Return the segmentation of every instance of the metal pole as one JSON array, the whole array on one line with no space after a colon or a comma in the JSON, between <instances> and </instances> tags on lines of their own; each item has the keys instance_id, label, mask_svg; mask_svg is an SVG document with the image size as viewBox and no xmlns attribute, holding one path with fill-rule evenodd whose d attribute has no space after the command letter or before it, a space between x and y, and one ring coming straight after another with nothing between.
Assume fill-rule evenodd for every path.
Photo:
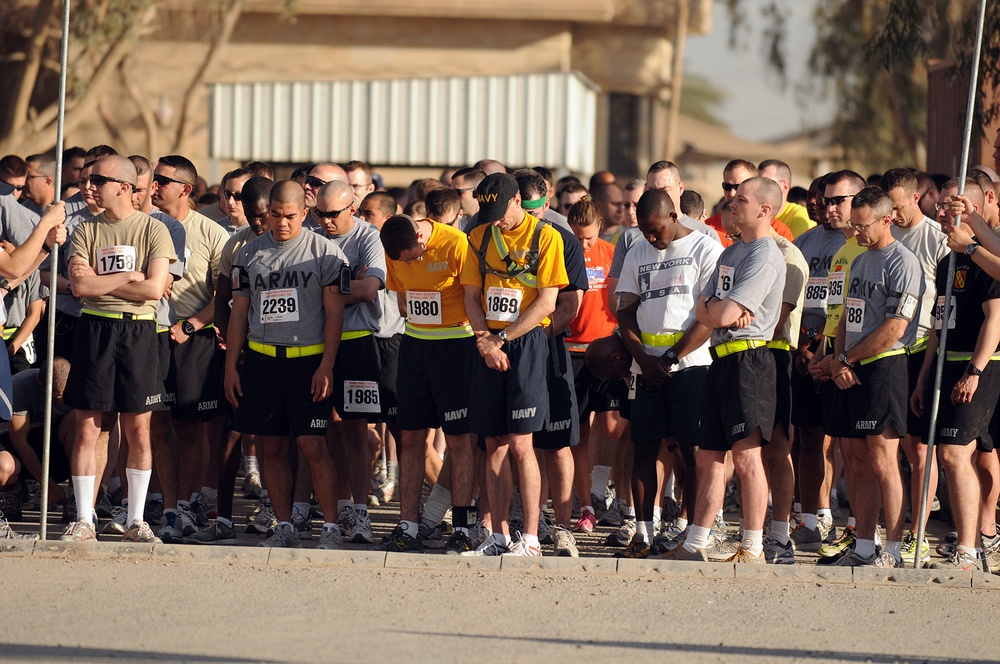
<instances>
[{"instance_id":1,"label":"metal pole","mask_svg":"<svg viewBox=\"0 0 1000 664\"><path fill-rule=\"evenodd\" d=\"M42 458L42 478L40 490L40 540L47 539L48 498L52 420L53 370L57 285L60 245L53 243L51 248L49 293L47 325L47 360L45 364L45 401L43 425ZM70 11L71 0L63 0L64 4L62 27L57 130L55 191L60 193L62 180L62 155L64 148L64 132Z\"/></svg>"},{"instance_id":2,"label":"metal pole","mask_svg":"<svg viewBox=\"0 0 1000 664\"><path fill-rule=\"evenodd\" d=\"M949 256L945 296L943 304L942 321L938 350L938 360L936 364L934 387L931 394L930 415L930 425L927 443L927 458L922 486L914 563L914 569L920 568L920 551L925 531L925 521L927 517L927 497L933 463L938 413L939 409L948 329L946 322L950 319L954 277L956 269L956 254L952 251ZM978 19L967 105L966 123L960 167L958 190L959 195L963 195L968 169L968 162L971 145L972 127L978 88L978 80L985 15L986 0L981 0ZM961 215L955 218L955 227L961 224Z\"/></svg>"}]
</instances>

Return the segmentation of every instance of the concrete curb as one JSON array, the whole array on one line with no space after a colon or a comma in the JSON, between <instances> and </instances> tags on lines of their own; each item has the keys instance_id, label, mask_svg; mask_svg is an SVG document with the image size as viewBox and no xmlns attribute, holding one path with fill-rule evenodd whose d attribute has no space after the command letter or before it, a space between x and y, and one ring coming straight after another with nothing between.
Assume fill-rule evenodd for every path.
<instances>
[{"instance_id":1,"label":"concrete curb","mask_svg":"<svg viewBox=\"0 0 1000 664\"><path fill-rule=\"evenodd\" d=\"M269 549L257 547L161 544L141 544L114 542L80 542L13 540L0 542L0 560L30 557L75 561L86 559L171 562L206 562L267 567L323 567L559 574L616 575L633 578L735 580L853 585L928 586L1000 590L1000 577L978 571L887 569L868 567L851 568L804 565L764 565L686 562L657 559L621 559L602 557L575 558L559 557L473 557L383 552L374 550Z\"/></svg>"}]
</instances>

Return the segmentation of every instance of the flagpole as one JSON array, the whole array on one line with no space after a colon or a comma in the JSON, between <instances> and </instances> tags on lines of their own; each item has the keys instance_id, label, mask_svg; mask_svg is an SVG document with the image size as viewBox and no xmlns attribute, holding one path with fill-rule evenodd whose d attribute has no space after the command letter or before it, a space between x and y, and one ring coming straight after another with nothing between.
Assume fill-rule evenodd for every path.
<instances>
[{"instance_id":1,"label":"flagpole","mask_svg":"<svg viewBox=\"0 0 1000 664\"><path fill-rule=\"evenodd\" d=\"M47 325L47 360L45 364L45 400L43 426L42 457L42 474L40 492L40 539L44 541L47 537L48 503L51 440L52 432L53 378L57 284L60 246L54 242L51 248L49 293ZM61 190L63 170L62 155L64 148L64 133L68 56L70 9L71 0L63 0L64 5L63 10L57 126L55 190L58 194Z\"/></svg>"},{"instance_id":2,"label":"flagpole","mask_svg":"<svg viewBox=\"0 0 1000 664\"><path fill-rule=\"evenodd\" d=\"M934 384L931 395L929 431L927 439L927 454L922 487L916 537L916 554L914 558L914 568L919 569L921 565L920 552L926 527L925 523L927 516L927 497L934 457L937 422L940 402L946 346L949 326L943 322L941 326ZM958 195L964 194L971 145L972 127L978 87L978 80L985 15L986 0L981 0L976 35L968 95L966 121L958 187ZM949 252L947 279L943 303L942 321L949 321L951 314L951 302L956 264L956 252ZM961 222L961 215L955 217L954 224L957 228ZM928 348L926 352L934 352L934 349Z\"/></svg>"}]
</instances>

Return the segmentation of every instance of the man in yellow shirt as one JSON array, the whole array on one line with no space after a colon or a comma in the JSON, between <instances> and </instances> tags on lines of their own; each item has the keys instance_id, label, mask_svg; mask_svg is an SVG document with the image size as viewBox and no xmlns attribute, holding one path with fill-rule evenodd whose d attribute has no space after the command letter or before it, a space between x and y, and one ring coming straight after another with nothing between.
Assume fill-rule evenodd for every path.
<instances>
[{"instance_id":1,"label":"man in yellow shirt","mask_svg":"<svg viewBox=\"0 0 1000 664\"><path fill-rule=\"evenodd\" d=\"M759 176L769 178L778 183L782 193L782 206L775 218L788 226L795 238L817 225L811 220L805 207L788 201L788 194L791 187L792 173L787 163L776 159L768 159L760 163L758 167Z\"/></svg>"},{"instance_id":2,"label":"man in yellow shirt","mask_svg":"<svg viewBox=\"0 0 1000 664\"><path fill-rule=\"evenodd\" d=\"M548 412L548 396L546 386L546 364L549 360L548 341L545 331L555 307L558 290L568 284L561 237L556 231L522 210L518 182L506 173L495 173L485 178L476 189L480 224L470 232L471 249L464 263L461 282L465 289L465 306L482 361L473 362L469 416L471 431L485 438L487 453L486 488L490 503L492 536L471 555L541 555L537 534L541 486L538 464L532 446L532 434L544 427ZM525 532L512 549L507 519L513 480L506 465L509 452L518 466Z\"/></svg>"}]
</instances>

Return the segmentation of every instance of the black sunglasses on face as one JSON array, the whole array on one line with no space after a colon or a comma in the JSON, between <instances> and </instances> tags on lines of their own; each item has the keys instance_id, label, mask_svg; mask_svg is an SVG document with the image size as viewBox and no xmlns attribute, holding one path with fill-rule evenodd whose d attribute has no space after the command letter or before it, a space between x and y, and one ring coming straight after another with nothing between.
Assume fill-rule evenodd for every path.
<instances>
[{"instance_id":1,"label":"black sunglasses on face","mask_svg":"<svg viewBox=\"0 0 1000 664\"><path fill-rule=\"evenodd\" d=\"M339 210L324 211L319 209L317 206L313 208L314 212L321 218L329 219L333 219L338 217L350 208L352 204L348 204L347 206Z\"/></svg>"},{"instance_id":2,"label":"black sunglasses on face","mask_svg":"<svg viewBox=\"0 0 1000 664\"><path fill-rule=\"evenodd\" d=\"M227 199L233 198L236 201L242 201L242 192L233 192L228 190L223 192L224 197Z\"/></svg>"},{"instance_id":3,"label":"black sunglasses on face","mask_svg":"<svg viewBox=\"0 0 1000 664\"><path fill-rule=\"evenodd\" d=\"M726 192L736 191L741 184L734 184L723 182L722 185L723 190Z\"/></svg>"},{"instance_id":4,"label":"black sunglasses on face","mask_svg":"<svg viewBox=\"0 0 1000 664\"><path fill-rule=\"evenodd\" d=\"M110 182L129 185L133 190L135 186L133 183L123 180L98 174L91 174L89 178L89 183L95 187L100 187Z\"/></svg>"},{"instance_id":5,"label":"black sunglasses on face","mask_svg":"<svg viewBox=\"0 0 1000 664\"><path fill-rule=\"evenodd\" d=\"M310 175L305 178L304 184L317 189L321 187L327 183L327 182L315 176Z\"/></svg>"},{"instance_id":6,"label":"black sunglasses on face","mask_svg":"<svg viewBox=\"0 0 1000 664\"><path fill-rule=\"evenodd\" d=\"M156 182L158 186L166 186L171 183L179 183L177 184L192 186L191 183L176 179L160 174L155 174L152 181Z\"/></svg>"}]
</instances>

